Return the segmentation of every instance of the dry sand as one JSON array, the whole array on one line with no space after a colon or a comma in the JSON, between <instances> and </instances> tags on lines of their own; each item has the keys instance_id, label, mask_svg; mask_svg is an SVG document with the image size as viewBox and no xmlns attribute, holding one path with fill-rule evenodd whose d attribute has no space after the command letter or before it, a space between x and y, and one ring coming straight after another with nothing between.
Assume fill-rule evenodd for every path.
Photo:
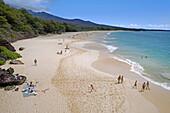
<instances>
[{"instance_id":1,"label":"dry sand","mask_svg":"<svg viewBox=\"0 0 170 113\"><path fill-rule=\"evenodd\" d=\"M30 112L35 113L39 112L46 113L81 113L90 113L88 112L94 113L98 112L111 113L111 112L118 113L157 113L158 111L157 106L151 103L152 101L148 101L150 97L144 98L143 94L136 89L132 89L133 80L130 79L136 76L132 74L131 78L126 78L124 84L116 84L117 80L117 75L122 74L126 75L128 71L131 76L128 65L119 62L115 62L111 63L112 59L108 59L104 56L101 56L99 51L88 49L83 48L85 44L91 44L90 39L86 38L101 32L80 32L78 33L67 33L60 35L52 35L42 36L37 38L18 41L13 44L16 49L20 47L25 47L26 49L22 51L17 51L24 57L19 59L24 62L24 65L9 65L8 63L1 67L5 68L12 67L15 69L15 73L26 75L29 81L33 80L40 81L35 88L37 91L37 96L33 96L24 98L22 92L21 92L23 85L19 86L20 90L16 92L11 91L7 92L0 88L0 112L5 113L24 113ZM65 53L64 49L66 45L69 45L70 51ZM34 66L33 60L36 58L38 61L38 65ZM111 64L104 63L100 60L105 60L106 58ZM93 84L95 90L91 92L90 84ZM63 50L63 54L61 55L56 54L59 50ZM44 94L41 90L48 88L50 89ZM110 66L114 66L112 67L117 69L114 71L110 71ZM58 45L58 43L62 43L62 45ZM107 65L103 66L103 63ZM91 65L93 62L93 67ZM100 70L105 69L107 70Z\"/></svg>"}]
</instances>

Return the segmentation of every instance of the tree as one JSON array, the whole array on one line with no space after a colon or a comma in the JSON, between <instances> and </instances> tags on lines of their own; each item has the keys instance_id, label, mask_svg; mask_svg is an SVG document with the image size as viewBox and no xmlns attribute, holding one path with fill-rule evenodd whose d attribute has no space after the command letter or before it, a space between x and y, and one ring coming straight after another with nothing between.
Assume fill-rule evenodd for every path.
<instances>
[{"instance_id":1,"label":"tree","mask_svg":"<svg viewBox=\"0 0 170 113\"><path fill-rule=\"evenodd\" d=\"M9 28L9 23L8 23L6 18L4 16L0 16L0 27L3 28Z\"/></svg>"}]
</instances>

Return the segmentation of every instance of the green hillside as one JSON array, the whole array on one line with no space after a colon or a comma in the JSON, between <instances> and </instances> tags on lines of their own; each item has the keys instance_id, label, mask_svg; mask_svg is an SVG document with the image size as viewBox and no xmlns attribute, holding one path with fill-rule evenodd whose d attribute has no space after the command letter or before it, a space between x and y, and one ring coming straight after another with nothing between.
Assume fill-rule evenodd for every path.
<instances>
[{"instance_id":1,"label":"green hillside","mask_svg":"<svg viewBox=\"0 0 170 113\"><path fill-rule=\"evenodd\" d=\"M66 23L62 23L56 22L52 20L51 21L43 20L39 19L38 17L34 17L24 9L20 9L18 10L7 5L1 0L0 1L0 40L5 39L11 42L17 40L17 39L28 38L34 37L39 35L40 34L55 33L70 32L77 31L77 28L73 25L69 25Z\"/></svg>"}]
</instances>

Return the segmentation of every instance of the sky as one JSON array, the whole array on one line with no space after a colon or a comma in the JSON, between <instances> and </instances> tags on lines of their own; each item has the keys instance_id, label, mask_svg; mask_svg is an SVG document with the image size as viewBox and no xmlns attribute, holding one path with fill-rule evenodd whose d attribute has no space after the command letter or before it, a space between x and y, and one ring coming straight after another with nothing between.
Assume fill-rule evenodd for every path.
<instances>
[{"instance_id":1,"label":"sky","mask_svg":"<svg viewBox=\"0 0 170 113\"><path fill-rule=\"evenodd\" d=\"M138 28L143 28L162 29L166 29L170 30L170 0L4 0L5 3L11 6L18 8L23 8L31 10L38 12L42 11L47 12L54 15L69 19L73 19L77 18L82 19L87 21L91 21L96 23L117 26L125 27Z\"/></svg>"}]
</instances>

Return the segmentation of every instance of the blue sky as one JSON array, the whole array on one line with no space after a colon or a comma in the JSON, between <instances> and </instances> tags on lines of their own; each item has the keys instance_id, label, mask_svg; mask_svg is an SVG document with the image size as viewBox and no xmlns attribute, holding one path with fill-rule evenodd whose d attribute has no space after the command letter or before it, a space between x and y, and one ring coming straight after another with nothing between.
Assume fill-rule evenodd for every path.
<instances>
[{"instance_id":1,"label":"blue sky","mask_svg":"<svg viewBox=\"0 0 170 113\"><path fill-rule=\"evenodd\" d=\"M66 18L73 19L77 18L85 20L89 20L98 23L104 24L121 26L126 27L145 28L166 29L170 29L170 0L3 0L8 4L18 8L25 7L23 8L30 9L36 11L45 11L50 13L54 15Z\"/></svg>"}]
</instances>

